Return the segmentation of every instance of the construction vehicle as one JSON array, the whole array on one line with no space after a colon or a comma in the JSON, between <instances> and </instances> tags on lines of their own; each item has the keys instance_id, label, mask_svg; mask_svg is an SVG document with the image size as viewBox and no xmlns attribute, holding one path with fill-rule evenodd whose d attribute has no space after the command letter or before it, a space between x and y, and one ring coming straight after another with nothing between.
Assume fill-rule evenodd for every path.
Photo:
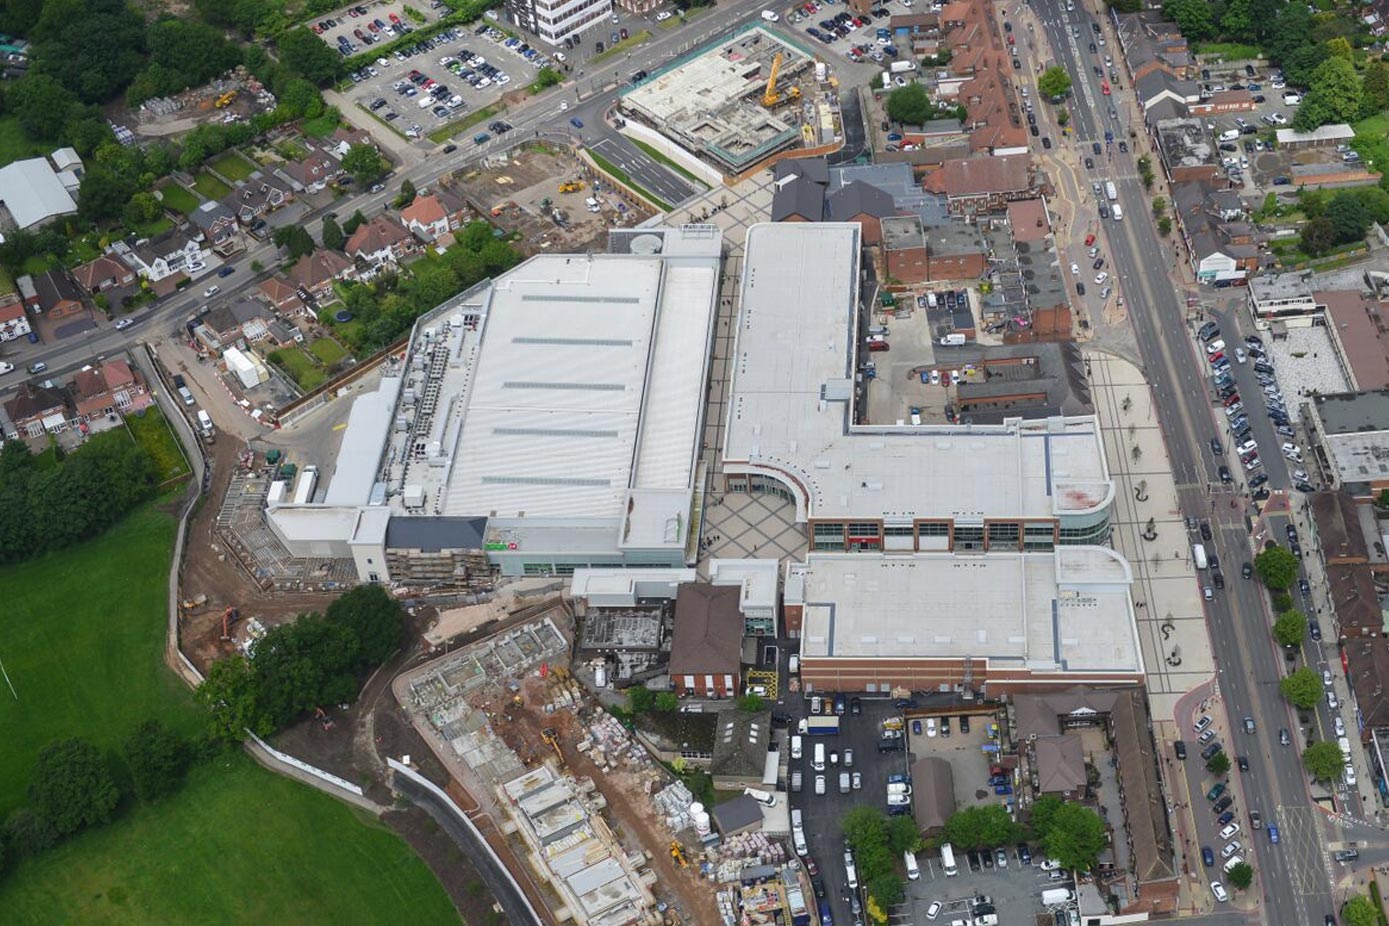
<instances>
[{"instance_id":1,"label":"construction vehicle","mask_svg":"<svg viewBox=\"0 0 1389 926\"><path fill-rule=\"evenodd\" d=\"M689 863L685 856L683 849L679 842L672 841L670 845L670 854L673 860L682 868L687 868Z\"/></svg>"},{"instance_id":2,"label":"construction vehicle","mask_svg":"<svg viewBox=\"0 0 1389 926\"><path fill-rule=\"evenodd\" d=\"M222 614L222 630L221 639L224 641L230 640L230 628L239 618L239 611L234 607L227 607Z\"/></svg>"},{"instance_id":3,"label":"construction vehicle","mask_svg":"<svg viewBox=\"0 0 1389 926\"><path fill-rule=\"evenodd\" d=\"M541 737L544 742L552 748L556 755L562 768L566 764L564 757L559 745L556 731L552 728L546 728L541 731Z\"/></svg>"},{"instance_id":4,"label":"construction vehicle","mask_svg":"<svg viewBox=\"0 0 1389 926\"><path fill-rule=\"evenodd\" d=\"M224 108L231 104L236 98L239 91L233 88L219 96L215 102L215 108L220 109Z\"/></svg>"},{"instance_id":5,"label":"construction vehicle","mask_svg":"<svg viewBox=\"0 0 1389 926\"><path fill-rule=\"evenodd\" d=\"M502 201L493 206L490 211L492 216L496 217L500 216L509 209L515 208L516 204L512 201Z\"/></svg>"},{"instance_id":6,"label":"construction vehicle","mask_svg":"<svg viewBox=\"0 0 1389 926\"><path fill-rule=\"evenodd\" d=\"M186 612L192 612L200 609L206 605L208 601L208 597L204 592L195 597L188 599L183 599L180 603L182 609Z\"/></svg>"},{"instance_id":7,"label":"construction vehicle","mask_svg":"<svg viewBox=\"0 0 1389 926\"><path fill-rule=\"evenodd\" d=\"M573 192L580 191L586 188L586 183L580 179L575 179L562 182L558 188L558 192L562 194Z\"/></svg>"},{"instance_id":8,"label":"construction vehicle","mask_svg":"<svg viewBox=\"0 0 1389 926\"><path fill-rule=\"evenodd\" d=\"M777 90L777 80L783 58L782 52L777 52L773 59L767 84L761 101L763 106L770 109L785 103L798 101L801 95L798 87L790 86L784 94Z\"/></svg>"}]
</instances>

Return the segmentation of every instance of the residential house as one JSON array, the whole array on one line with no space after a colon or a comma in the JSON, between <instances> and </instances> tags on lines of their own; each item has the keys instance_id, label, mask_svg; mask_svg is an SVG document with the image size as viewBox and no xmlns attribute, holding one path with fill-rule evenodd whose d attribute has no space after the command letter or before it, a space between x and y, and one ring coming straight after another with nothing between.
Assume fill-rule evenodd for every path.
<instances>
[{"instance_id":1,"label":"residential house","mask_svg":"<svg viewBox=\"0 0 1389 926\"><path fill-rule=\"evenodd\" d=\"M275 349L291 346L297 343L302 343L304 339L303 333L294 325L276 319L268 322L266 326L268 343Z\"/></svg>"},{"instance_id":2,"label":"residential house","mask_svg":"<svg viewBox=\"0 0 1389 926\"><path fill-rule=\"evenodd\" d=\"M1175 114L1179 116L1189 113L1188 107L1200 101L1200 88L1196 82L1177 77L1167 70L1158 68L1150 70L1135 80L1133 86L1136 97L1145 113L1164 101L1170 101L1176 105Z\"/></svg>"},{"instance_id":3,"label":"residential house","mask_svg":"<svg viewBox=\"0 0 1389 926\"><path fill-rule=\"evenodd\" d=\"M329 150L340 160L345 156L353 145L365 144L377 147L370 134L364 130L339 126L334 131L332 138L332 144Z\"/></svg>"},{"instance_id":4,"label":"residential house","mask_svg":"<svg viewBox=\"0 0 1389 926\"><path fill-rule=\"evenodd\" d=\"M110 290L135 285L136 275L131 268L108 254L104 254L89 262L78 266L73 271L73 275L80 287L86 292L93 295Z\"/></svg>"},{"instance_id":5,"label":"residential house","mask_svg":"<svg viewBox=\"0 0 1389 926\"><path fill-rule=\"evenodd\" d=\"M1252 226L1244 222L1245 212L1243 203L1236 191L1216 188L1205 180L1173 184L1173 210L1196 277L1202 283L1218 285L1240 284L1259 268L1260 256Z\"/></svg>"},{"instance_id":6,"label":"residential house","mask_svg":"<svg viewBox=\"0 0 1389 926\"><path fill-rule=\"evenodd\" d=\"M293 193L287 185L256 171L246 180L238 184L222 201L243 225L251 225L293 200Z\"/></svg>"},{"instance_id":7,"label":"residential house","mask_svg":"<svg viewBox=\"0 0 1389 926\"><path fill-rule=\"evenodd\" d=\"M86 308L81 289L64 270L55 270L34 275L33 282L37 297L38 309L53 319L60 319L82 314Z\"/></svg>"},{"instance_id":8,"label":"residential house","mask_svg":"<svg viewBox=\"0 0 1389 926\"><path fill-rule=\"evenodd\" d=\"M139 374L124 359L113 359L101 363L99 367L84 367L73 379L70 390L77 418L87 420L115 413L126 414L141 411L153 403L153 399Z\"/></svg>"},{"instance_id":9,"label":"residential house","mask_svg":"<svg viewBox=\"0 0 1389 926\"><path fill-rule=\"evenodd\" d=\"M1002 157L978 157L947 160L923 180L922 187L926 192L945 195L950 215L970 215L1004 210L1009 201L1036 196L1031 160L1027 155L1011 155Z\"/></svg>"},{"instance_id":10,"label":"residential house","mask_svg":"<svg viewBox=\"0 0 1389 926\"><path fill-rule=\"evenodd\" d=\"M739 607L740 587L688 583L680 586L676 599L675 626L669 663L669 672L672 684L680 695L708 698L734 697L740 693L741 656L744 620Z\"/></svg>"},{"instance_id":11,"label":"residential house","mask_svg":"<svg viewBox=\"0 0 1389 926\"><path fill-rule=\"evenodd\" d=\"M826 196L827 213L829 220L837 222L858 222L862 228L862 241L868 245L875 245L881 242L882 236L880 224L881 220L896 214L895 204L891 195L880 188L856 179Z\"/></svg>"},{"instance_id":12,"label":"residential house","mask_svg":"<svg viewBox=\"0 0 1389 926\"><path fill-rule=\"evenodd\" d=\"M179 230L174 230L155 239L144 242L129 250L125 257L135 271L153 284L182 273L194 272L203 268L206 264L207 254L198 240Z\"/></svg>"},{"instance_id":13,"label":"residential house","mask_svg":"<svg viewBox=\"0 0 1389 926\"><path fill-rule=\"evenodd\" d=\"M462 199L448 190L440 189L430 193L417 195L412 203L401 211L401 220L405 227L423 241L432 242L444 237L461 227L468 219L469 211Z\"/></svg>"},{"instance_id":14,"label":"residential house","mask_svg":"<svg viewBox=\"0 0 1389 926\"><path fill-rule=\"evenodd\" d=\"M266 304L257 299L246 296L242 296L231 301L220 303L200 318L203 329L215 336L217 348L263 340L269 334L267 325L271 314Z\"/></svg>"},{"instance_id":15,"label":"residential house","mask_svg":"<svg viewBox=\"0 0 1389 926\"><path fill-rule=\"evenodd\" d=\"M298 160L283 163L277 172L280 176L285 177L296 191L312 194L321 191L330 183L344 175L340 160L331 150L312 148L306 156Z\"/></svg>"},{"instance_id":16,"label":"residential house","mask_svg":"<svg viewBox=\"0 0 1389 926\"><path fill-rule=\"evenodd\" d=\"M46 431L63 431L69 426L69 412L67 402L61 390L29 381L23 384L16 395L4 403L5 410L16 431L16 436L39 437Z\"/></svg>"},{"instance_id":17,"label":"residential house","mask_svg":"<svg viewBox=\"0 0 1389 926\"><path fill-rule=\"evenodd\" d=\"M189 217L191 221L201 234L203 242L211 250L224 257L243 249L244 243L236 215L224 202L208 201L201 204Z\"/></svg>"},{"instance_id":18,"label":"residential house","mask_svg":"<svg viewBox=\"0 0 1389 926\"><path fill-rule=\"evenodd\" d=\"M1129 73L1131 82L1136 82L1147 74L1160 70L1182 79L1193 76L1193 57L1187 41L1176 24L1163 18L1160 10L1154 9L1131 13L1122 13L1115 16L1120 49L1118 57L1122 59Z\"/></svg>"},{"instance_id":19,"label":"residential house","mask_svg":"<svg viewBox=\"0 0 1389 926\"><path fill-rule=\"evenodd\" d=\"M278 274L261 282L258 287L259 293L276 312L289 316L299 314L305 310L305 305L295 286Z\"/></svg>"},{"instance_id":20,"label":"residential house","mask_svg":"<svg viewBox=\"0 0 1389 926\"><path fill-rule=\"evenodd\" d=\"M320 249L299 259L288 273L289 281L296 287L305 290L318 302L335 300L334 283L339 280L357 279L357 271L352 261L334 251Z\"/></svg>"},{"instance_id":21,"label":"residential house","mask_svg":"<svg viewBox=\"0 0 1389 926\"><path fill-rule=\"evenodd\" d=\"M941 45L949 50L951 57L946 69L947 79L938 82L939 97L960 103L968 112L963 126L969 134L971 150L999 155L1027 153L1028 133L1016 104L1012 82L1013 71L1000 30L992 15L992 5L984 0L957 0L944 5L939 14Z\"/></svg>"},{"instance_id":22,"label":"residential house","mask_svg":"<svg viewBox=\"0 0 1389 926\"><path fill-rule=\"evenodd\" d=\"M358 227L347 241L345 250L348 255L369 265L375 270L385 265L398 265L406 256L419 252L418 244L412 235L393 217L383 213L372 218Z\"/></svg>"},{"instance_id":23,"label":"residential house","mask_svg":"<svg viewBox=\"0 0 1389 926\"><path fill-rule=\"evenodd\" d=\"M17 340L28 336L32 330L24 303L14 294L0 305L0 342Z\"/></svg>"}]
</instances>

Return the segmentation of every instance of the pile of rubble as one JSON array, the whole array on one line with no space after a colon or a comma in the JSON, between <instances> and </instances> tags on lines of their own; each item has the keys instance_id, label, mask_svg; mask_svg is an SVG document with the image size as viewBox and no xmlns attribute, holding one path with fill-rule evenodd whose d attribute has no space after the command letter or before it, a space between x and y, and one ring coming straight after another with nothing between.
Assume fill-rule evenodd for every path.
<instances>
[{"instance_id":1,"label":"pile of rubble","mask_svg":"<svg viewBox=\"0 0 1389 926\"><path fill-rule=\"evenodd\" d=\"M678 834L692 824L690 809L694 799L692 792L682 782L677 780L656 792L652 797L653 804L664 819L665 824L672 834Z\"/></svg>"}]
</instances>

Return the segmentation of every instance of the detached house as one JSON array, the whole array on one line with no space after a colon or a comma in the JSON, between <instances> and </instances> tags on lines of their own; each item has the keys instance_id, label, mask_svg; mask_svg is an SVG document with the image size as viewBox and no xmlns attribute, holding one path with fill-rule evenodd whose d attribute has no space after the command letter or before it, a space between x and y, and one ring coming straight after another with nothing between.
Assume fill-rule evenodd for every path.
<instances>
[{"instance_id":1,"label":"detached house","mask_svg":"<svg viewBox=\"0 0 1389 926\"><path fill-rule=\"evenodd\" d=\"M140 376L122 359L113 359L103 363L98 367L87 367L77 373L71 385L72 400L79 419L86 420L115 413L127 414L140 411L152 404L153 399Z\"/></svg>"},{"instance_id":2,"label":"detached house","mask_svg":"<svg viewBox=\"0 0 1389 926\"><path fill-rule=\"evenodd\" d=\"M418 252L418 246L415 240L400 223L388 215L380 214L358 227L349 239L345 248L347 254L378 269L385 264L398 265L405 256Z\"/></svg>"},{"instance_id":3,"label":"detached house","mask_svg":"<svg viewBox=\"0 0 1389 926\"><path fill-rule=\"evenodd\" d=\"M104 255L73 269L73 275L80 287L86 292L94 295L108 290L135 285L137 275L127 266L109 255Z\"/></svg>"},{"instance_id":4,"label":"detached house","mask_svg":"<svg viewBox=\"0 0 1389 926\"><path fill-rule=\"evenodd\" d=\"M433 242L460 228L468 219L468 209L460 198L446 189L427 194L417 195L414 201L401 211L401 220L406 228L423 241Z\"/></svg>"},{"instance_id":5,"label":"detached house","mask_svg":"<svg viewBox=\"0 0 1389 926\"><path fill-rule=\"evenodd\" d=\"M126 258L139 275L146 278L153 284L181 273L190 272L202 269L206 262L207 256L199 242L183 232L175 231L137 246L126 253Z\"/></svg>"},{"instance_id":6,"label":"detached house","mask_svg":"<svg viewBox=\"0 0 1389 926\"><path fill-rule=\"evenodd\" d=\"M250 225L293 200L293 195L288 187L265 177L258 170L248 179L240 184L230 193L222 201L242 224Z\"/></svg>"},{"instance_id":7,"label":"detached house","mask_svg":"<svg viewBox=\"0 0 1389 926\"><path fill-rule=\"evenodd\" d=\"M189 217L192 222L202 235L203 241L209 249L225 257L242 249L244 244L235 213L223 202L209 201L200 205Z\"/></svg>"},{"instance_id":8,"label":"detached house","mask_svg":"<svg viewBox=\"0 0 1389 926\"><path fill-rule=\"evenodd\" d=\"M242 297L218 305L201 318L202 327L216 336L217 346L235 345L262 340L268 335L267 323L270 312L265 304L254 298Z\"/></svg>"},{"instance_id":9,"label":"detached house","mask_svg":"<svg viewBox=\"0 0 1389 926\"><path fill-rule=\"evenodd\" d=\"M45 272L34 275L33 282L38 310L56 320L81 314L86 307L80 288L63 270Z\"/></svg>"},{"instance_id":10,"label":"detached house","mask_svg":"<svg viewBox=\"0 0 1389 926\"><path fill-rule=\"evenodd\" d=\"M335 300L334 282L344 279L357 279L357 272L352 262L337 252L321 249L301 258L288 272L289 281L296 287L303 289L319 302Z\"/></svg>"},{"instance_id":11,"label":"detached house","mask_svg":"<svg viewBox=\"0 0 1389 926\"><path fill-rule=\"evenodd\" d=\"M277 173L287 178L295 189L301 192L314 193L323 190L329 183L344 175L339 158L329 150L314 149L305 157L297 161L283 163Z\"/></svg>"}]
</instances>

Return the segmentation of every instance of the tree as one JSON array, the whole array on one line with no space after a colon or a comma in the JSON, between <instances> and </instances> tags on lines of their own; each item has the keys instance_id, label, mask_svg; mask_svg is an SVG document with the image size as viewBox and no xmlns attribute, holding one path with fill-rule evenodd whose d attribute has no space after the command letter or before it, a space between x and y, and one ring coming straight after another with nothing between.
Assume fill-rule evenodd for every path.
<instances>
[{"instance_id":1,"label":"tree","mask_svg":"<svg viewBox=\"0 0 1389 926\"><path fill-rule=\"evenodd\" d=\"M347 238L346 234L333 217L329 216L324 218L322 230L322 243L325 248L340 252L344 249Z\"/></svg>"},{"instance_id":2,"label":"tree","mask_svg":"<svg viewBox=\"0 0 1389 926\"><path fill-rule=\"evenodd\" d=\"M257 704L276 729L284 726L301 714L321 706L351 701L359 689L359 675L364 663L361 645L352 627L317 614L302 614L294 622L273 628L257 642L251 661Z\"/></svg>"},{"instance_id":3,"label":"tree","mask_svg":"<svg viewBox=\"0 0 1389 926\"><path fill-rule=\"evenodd\" d=\"M1368 898L1362 895L1358 895L1347 901L1341 911L1341 919L1345 926L1379 926L1380 921L1378 913L1373 902Z\"/></svg>"},{"instance_id":4,"label":"tree","mask_svg":"<svg viewBox=\"0 0 1389 926\"><path fill-rule=\"evenodd\" d=\"M947 840L954 845L967 849L992 848L1017 841L1021 831L1003 807L997 804L989 804L966 807L958 810L946 821L944 830Z\"/></svg>"},{"instance_id":5,"label":"tree","mask_svg":"<svg viewBox=\"0 0 1389 926\"><path fill-rule=\"evenodd\" d=\"M1087 871L1094 867L1100 853L1107 844L1107 824L1097 813L1077 803L1063 802L1054 797L1044 796L1033 805L1032 826L1039 837L1048 857L1055 859L1066 869Z\"/></svg>"},{"instance_id":6,"label":"tree","mask_svg":"<svg viewBox=\"0 0 1389 926\"><path fill-rule=\"evenodd\" d=\"M376 147L367 143L360 143L351 146L342 159L341 164L342 168L352 175L359 184L364 186L373 183L387 171L388 165Z\"/></svg>"},{"instance_id":7,"label":"tree","mask_svg":"<svg viewBox=\"0 0 1389 926\"><path fill-rule=\"evenodd\" d=\"M1163 237L1170 235L1173 228L1172 219L1168 216L1164 215L1158 219L1157 226L1159 232Z\"/></svg>"},{"instance_id":8,"label":"tree","mask_svg":"<svg viewBox=\"0 0 1389 926\"><path fill-rule=\"evenodd\" d=\"M887 909L902 902L905 897L904 885L902 879L893 872L889 870L865 882L866 889L871 899L882 909Z\"/></svg>"},{"instance_id":9,"label":"tree","mask_svg":"<svg viewBox=\"0 0 1389 926\"><path fill-rule=\"evenodd\" d=\"M886 109L889 118L898 123L911 126L921 125L930 120L935 112L935 107L922 84L912 83L905 87L892 90L888 95Z\"/></svg>"},{"instance_id":10,"label":"tree","mask_svg":"<svg viewBox=\"0 0 1389 926\"><path fill-rule=\"evenodd\" d=\"M1301 249L1313 257L1327 252L1336 244L1336 234L1334 226L1330 219L1325 216L1319 216L1306 221L1301 230Z\"/></svg>"},{"instance_id":11,"label":"tree","mask_svg":"<svg viewBox=\"0 0 1389 926\"><path fill-rule=\"evenodd\" d=\"M1291 586L1297 575L1298 560L1288 549L1273 543L1255 557L1254 564L1256 572L1267 588L1276 591L1285 590Z\"/></svg>"},{"instance_id":12,"label":"tree","mask_svg":"<svg viewBox=\"0 0 1389 926\"><path fill-rule=\"evenodd\" d=\"M1247 862L1240 862L1229 869L1227 876L1232 885L1239 890L1247 890L1252 883L1254 871L1251 865Z\"/></svg>"},{"instance_id":13,"label":"tree","mask_svg":"<svg viewBox=\"0 0 1389 926\"><path fill-rule=\"evenodd\" d=\"M1060 66L1053 66L1046 69L1039 78L1037 84L1039 93L1052 101L1057 101L1064 96L1071 88L1072 80L1065 68Z\"/></svg>"},{"instance_id":14,"label":"tree","mask_svg":"<svg viewBox=\"0 0 1389 926\"><path fill-rule=\"evenodd\" d=\"M1338 36L1330 39L1325 42L1325 46L1327 53L1330 57L1339 58L1353 62L1354 56L1354 51L1348 39L1343 36Z\"/></svg>"},{"instance_id":15,"label":"tree","mask_svg":"<svg viewBox=\"0 0 1389 926\"><path fill-rule=\"evenodd\" d=\"M355 232L359 226L366 223L366 219L359 208L343 223L342 228L345 234L349 236Z\"/></svg>"},{"instance_id":16,"label":"tree","mask_svg":"<svg viewBox=\"0 0 1389 926\"><path fill-rule=\"evenodd\" d=\"M764 709L764 699L759 695L755 693L747 693L737 699L738 710L748 713L757 713Z\"/></svg>"},{"instance_id":17,"label":"tree","mask_svg":"<svg viewBox=\"0 0 1389 926\"><path fill-rule=\"evenodd\" d=\"M1178 24L1184 37L1191 41L1215 37L1217 31L1213 14L1210 5L1201 0L1167 0L1162 5L1163 14Z\"/></svg>"},{"instance_id":18,"label":"tree","mask_svg":"<svg viewBox=\"0 0 1389 926\"><path fill-rule=\"evenodd\" d=\"M73 93L55 79L40 73L9 83L5 98L5 108L15 116L25 134L35 140L57 140L61 135L69 117L70 112L77 102Z\"/></svg>"},{"instance_id":19,"label":"tree","mask_svg":"<svg viewBox=\"0 0 1389 926\"><path fill-rule=\"evenodd\" d=\"M634 715L647 713L653 708L655 694L643 685L635 685L628 688L626 692L627 710Z\"/></svg>"},{"instance_id":20,"label":"tree","mask_svg":"<svg viewBox=\"0 0 1389 926\"><path fill-rule=\"evenodd\" d=\"M319 90L312 82L302 78L293 78L287 82L279 97L279 105L285 107L287 115L293 118L305 117L312 119L322 114L324 106L322 96Z\"/></svg>"},{"instance_id":21,"label":"tree","mask_svg":"<svg viewBox=\"0 0 1389 926\"><path fill-rule=\"evenodd\" d=\"M181 735L165 726L158 720L147 720L139 725L125 743L124 758L131 772L136 793L143 801L153 801L176 792L182 786L185 775L193 757L192 745Z\"/></svg>"},{"instance_id":22,"label":"tree","mask_svg":"<svg viewBox=\"0 0 1389 926\"><path fill-rule=\"evenodd\" d=\"M1165 197L1153 197L1151 207L1154 218L1160 218L1166 213L1167 203Z\"/></svg>"},{"instance_id":23,"label":"tree","mask_svg":"<svg viewBox=\"0 0 1389 926\"><path fill-rule=\"evenodd\" d=\"M1314 708L1321 699L1322 691L1321 679L1315 671L1307 667L1302 667L1281 680L1279 686L1282 695L1295 706L1302 709Z\"/></svg>"},{"instance_id":24,"label":"tree","mask_svg":"<svg viewBox=\"0 0 1389 926\"><path fill-rule=\"evenodd\" d=\"M400 648L405 632L405 615L398 601L379 585L368 584L356 587L337 598L325 609L325 618L348 629L355 638L358 650L355 671L362 672L373 670Z\"/></svg>"},{"instance_id":25,"label":"tree","mask_svg":"<svg viewBox=\"0 0 1389 926\"><path fill-rule=\"evenodd\" d=\"M213 662L203 681L195 691L195 699L207 715L210 733L213 738L231 742L240 742L248 729L260 736L269 736L274 730L273 724L260 707L255 680L250 660L239 654Z\"/></svg>"},{"instance_id":26,"label":"tree","mask_svg":"<svg viewBox=\"0 0 1389 926\"><path fill-rule=\"evenodd\" d=\"M552 68L546 67L540 69L537 73L536 78L530 86L529 89L532 94L536 94L550 87L558 84L562 82L563 78L560 72Z\"/></svg>"},{"instance_id":27,"label":"tree","mask_svg":"<svg viewBox=\"0 0 1389 926\"><path fill-rule=\"evenodd\" d=\"M1371 215L1369 202L1354 191L1341 191L1330 199L1326 204L1325 217L1330 221L1338 243L1347 243L1363 239L1373 220Z\"/></svg>"},{"instance_id":28,"label":"tree","mask_svg":"<svg viewBox=\"0 0 1389 926\"><path fill-rule=\"evenodd\" d=\"M3 844L20 856L32 856L47 850L57 843L59 836L51 822L30 807L19 807L5 820Z\"/></svg>"},{"instance_id":29,"label":"tree","mask_svg":"<svg viewBox=\"0 0 1389 926\"><path fill-rule=\"evenodd\" d=\"M895 856L899 856L906 852L916 852L921 846L922 842L919 828L911 817L903 815L891 815L887 821L886 834L889 851Z\"/></svg>"},{"instance_id":30,"label":"tree","mask_svg":"<svg viewBox=\"0 0 1389 926\"><path fill-rule=\"evenodd\" d=\"M1243 42L1248 41L1254 37L1254 23L1252 5L1252 0L1229 0L1220 18L1220 28L1224 35L1236 41Z\"/></svg>"},{"instance_id":31,"label":"tree","mask_svg":"<svg viewBox=\"0 0 1389 926\"><path fill-rule=\"evenodd\" d=\"M335 50L304 26L300 26L281 35L278 41L279 56L282 63L292 71L313 82L320 85L336 77L340 69L340 56Z\"/></svg>"},{"instance_id":32,"label":"tree","mask_svg":"<svg viewBox=\"0 0 1389 926\"><path fill-rule=\"evenodd\" d=\"M1361 110L1362 84L1353 64L1345 58L1332 56L1321 62L1312 73L1308 92L1293 121L1293 127L1301 131L1308 131L1329 123L1353 121Z\"/></svg>"},{"instance_id":33,"label":"tree","mask_svg":"<svg viewBox=\"0 0 1389 926\"><path fill-rule=\"evenodd\" d=\"M312 253L316 247L314 241L308 231L299 225L287 225L276 229L272 236L272 240L275 245L285 249L290 260L295 261L301 257Z\"/></svg>"},{"instance_id":34,"label":"tree","mask_svg":"<svg viewBox=\"0 0 1389 926\"><path fill-rule=\"evenodd\" d=\"M125 87L145 65L145 23L139 14L122 0L45 0L41 16L27 33L33 43L33 73L45 74L56 79L86 103L102 103Z\"/></svg>"},{"instance_id":35,"label":"tree","mask_svg":"<svg viewBox=\"0 0 1389 926\"><path fill-rule=\"evenodd\" d=\"M394 200L394 204L396 208L403 208L413 203L417 196L417 190L415 185L408 177L402 181L399 195Z\"/></svg>"},{"instance_id":36,"label":"tree","mask_svg":"<svg viewBox=\"0 0 1389 926\"><path fill-rule=\"evenodd\" d=\"M198 86L241 63L242 58L237 46L227 40L221 31L199 22L165 16L148 26L146 40L150 53L149 65L133 81L127 94L128 101L133 104L155 96L176 93L187 87Z\"/></svg>"},{"instance_id":37,"label":"tree","mask_svg":"<svg viewBox=\"0 0 1389 926\"><path fill-rule=\"evenodd\" d=\"M1223 751L1219 751L1212 756L1206 763L1206 769L1216 776L1223 776L1227 774L1231 767L1231 762L1227 754Z\"/></svg>"},{"instance_id":38,"label":"tree","mask_svg":"<svg viewBox=\"0 0 1389 926\"><path fill-rule=\"evenodd\" d=\"M1389 65L1382 59L1373 59L1368 61L1363 72L1362 86L1361 117L1367 117L1389 108Z\"/></svg>"},{"instance_id":39,"label":"tree","mask_svg":"<svg viewBox=\"0 0 1389 926\"><path fill-rule=\"evenodd\" d=\"M152 193L143 191L133 195L124 209L122 215L125 224L133 228L137 228L155 220L162 214L163 208L159 199Z\"/></svg>"},{"instance_id":40,"label":"tree","mask_svg":"<svg viewBox=\"0 0 1389 926\"><path fill-rule=\"evenodd\" d=\"M1307 627L1307 619L1302 613L1296 610L1285 610L1273 624L1273 635L1279 644L1286 647L1295 647L1301 643L1306 633Z\"/></svg>"},{"instance_id":41,"label":"tree","mask_svg":"<svg viewBox=\"0 0 1389 926\"><path fill-rule=\"evenodd\" d=\"M663 713L672 713L677 711L679 706L679 699L675 692L664 691L656 694L654 701L653 707L656 712Z\"/></svg>"},{"instance_id":42,"label":"tree","mask_svg":"<svg viewBox=\"0 0 1389 926\"><path fill-rule=\"evenodd\" d=\"M1332 782L1341 777L1345 767L1345 759L1337 744L1329 741L1318 741L1307 747L1302 756L1305 770L1315 781Z\"/></svg>"},{"instance_id":43,"label":"tree","mask_svg":"<svg viewBox=\"0 0 1389 926\"><path fill-rule=\"evenodd\" d=\"M40 750L34 775L28 788L28 799L35 813L48 822L59 837L70 835L83 828L108 821L119 800L119 793L105 759L95 746L79 738L74 737L48 744Z\"/></svg>"}]
</instances>

